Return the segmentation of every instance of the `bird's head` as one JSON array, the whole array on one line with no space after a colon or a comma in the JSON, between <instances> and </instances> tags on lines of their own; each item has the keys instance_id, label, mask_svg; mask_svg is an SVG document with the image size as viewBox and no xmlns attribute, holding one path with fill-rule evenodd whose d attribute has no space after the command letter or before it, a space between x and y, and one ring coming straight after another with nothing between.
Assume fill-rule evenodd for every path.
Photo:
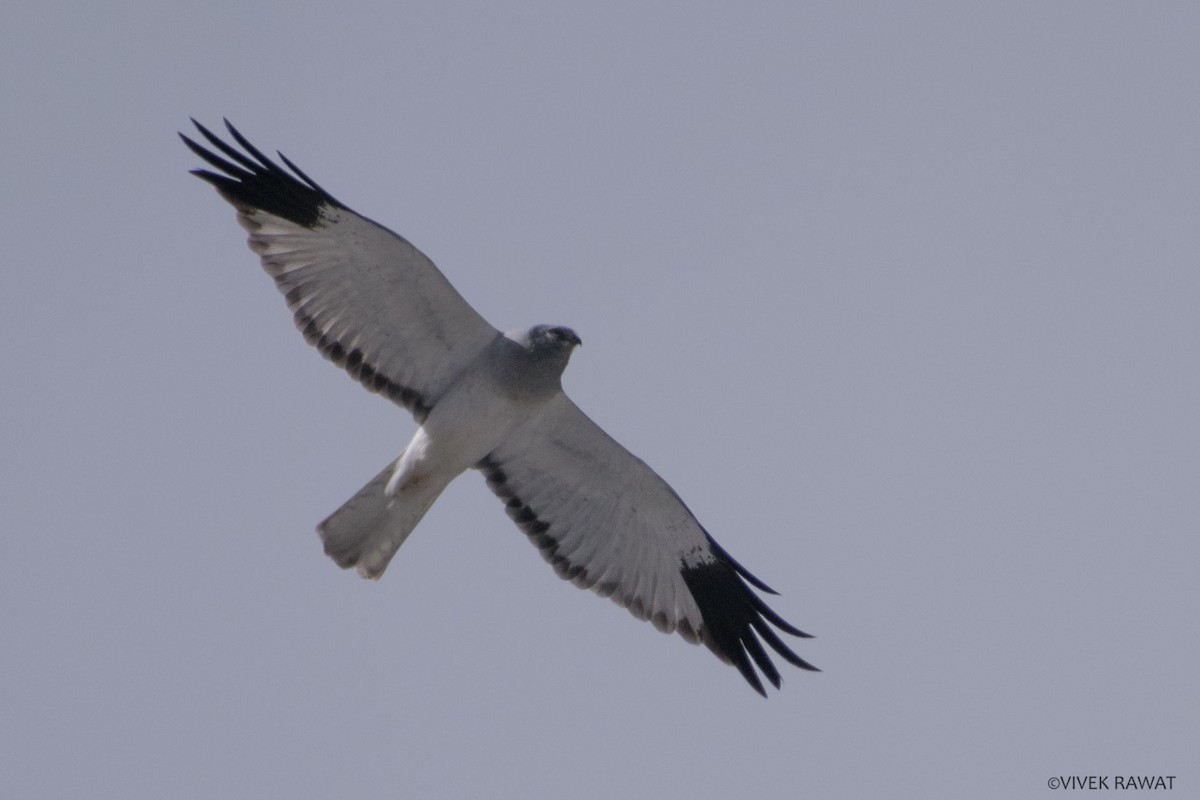
<instances>
[{"instance_id":1,"label":"bird's head","mask_svg":"<svg viewBox=\"0 0 1200 800\"><path fill-rule=\"evenodd\" d=\"M571 329L563 326L537 325L529 329L525 334L523 344L536 354L544 354L549 355L556 354L569 355L574 347L581 345L581 338Z\"/></svg>"},{"instance_id":2,"label":"bird's head","mask_svg":"<svg viewBox=\"0 0 1200 800\"><path fill-rule=\"evenodd\" d=\"M546 368L558 375L564 370L575 347L581 345L581 339L572 329L563 326L543 325L536 325L519 333L510 333L507 337L515 341L531 355L536 363L542 364Z\"/></svg>"}]
</instances>

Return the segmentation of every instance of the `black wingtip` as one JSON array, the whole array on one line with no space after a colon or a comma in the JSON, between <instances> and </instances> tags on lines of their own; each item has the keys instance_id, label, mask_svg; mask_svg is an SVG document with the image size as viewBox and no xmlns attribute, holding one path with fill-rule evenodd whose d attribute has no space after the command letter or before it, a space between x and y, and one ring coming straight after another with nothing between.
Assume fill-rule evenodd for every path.
<instances>
[{"instance_id":1,"label":"black wingtip","mask_svg":"<svg viewBox=\"0 0 1200 800\"><path fill-rule=\"evenodd\" d=\"M717 557L726 561L737 573L754 587L767 594L778 596L779 593L759 579L743 566L726 551L705 531L706 538L710 548Z\"/></svg>"},{"instance_id":2,"label":"black wingtip","mask_svg":"<svg viewBox=\"0 0 1200 800\"><path fill-rule=\"evenodd\" d=\"M703 624L701 639L720 659L733 665L752 688L762 695L766 694L761 676L777 689L781 687L782 678L771 658L767 647L793 666L809 671L820 671L792 651L771 626L799 638L813 638L786 622L755 594L751 586L758 587L760 583L713 542L714 560L681 568L681 574L701 613Z\"/></svg>"},{"instance_id":3,"label":"black wingtip","mask_svg":"<svg viewBox=\"0 0 1200 800\"><path fill-rule=\"evenodd\" d=\"M236 149L193 118L192 123L211 149L179 132L180 138L191 151L214 169L191 170L192 174L214 185L227 200L243 209L258 209L308 228L317 226L321 218L321 207L346 208L341 203L287 160L282 160L294 171L290 173L260 151L227 119L223 120L229 135L242 150Z\"/></svg>"}]
</instances>

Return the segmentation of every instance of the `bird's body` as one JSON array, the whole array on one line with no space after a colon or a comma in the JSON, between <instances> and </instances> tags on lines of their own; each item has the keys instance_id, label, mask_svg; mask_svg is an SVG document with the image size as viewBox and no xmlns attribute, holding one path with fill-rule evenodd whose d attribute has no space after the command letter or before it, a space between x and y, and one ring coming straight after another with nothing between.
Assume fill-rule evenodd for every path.
<instances>
[{"instance_id":1,"label":"bird's body","mask_svg":"<svg viewBox=\"0 0 1200 800\"><path fill-rule=\"evenodd\" d=\"M258 151L227 122L228 131L245 152L233 148L197 123L197 128L221 156L184 137L185 144L220 172L196 170L234 206L265 269L275 280L306 339L370 390L381 393L412 412L419 426L404 452L318 527L327 555L368 578L379 578L403 542L450 482L468 469L479 469L510 515L562 577L614 600L658 628L707 645L720 659L733 664L757 691L764 693L754 665L778 688L781 680L762 643L796 666L815 669L785 646L771 626L795 636L807 636L771 611L750 587L772 592L716 544L666 482L586 417L563 392L560 378L580 338L567 327L543 325L505 334L492 327L468 305L430 260L403 238L344 207L284 157L291 175Z\"/></svg>"},{"instance_id":2,"label":"bird's body","mask_svg":"<svg viewBox=\"0 0 1200 800\"><path fill-rule=\"evenodd\" d=\"M561 345L534 349L521 333L498 335L437 399L400 457L381 473L388 475L381 492L374 479L342 508L354 508L353 515L339 519L340 510L318 526L328 552L341 566L354 567L366 578L380 578L392 556L449 483L465 471L476 466L507 439L517 426L535 417L546 402L561 392L560 378L572 348L580 341L568 328L557 328L562 334ZM369 524L360 522L360 509L374 500L378 511Z\"/></svg>"}]
</instances>

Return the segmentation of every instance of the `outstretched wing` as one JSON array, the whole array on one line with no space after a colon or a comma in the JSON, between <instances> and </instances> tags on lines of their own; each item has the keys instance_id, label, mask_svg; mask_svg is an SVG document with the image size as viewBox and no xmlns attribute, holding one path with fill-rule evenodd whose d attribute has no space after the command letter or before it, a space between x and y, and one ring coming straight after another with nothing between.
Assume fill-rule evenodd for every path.
<instances>
[{"instance_id":1,"label":"outstretched wing","mask_svg":"<svg viewBox=\"0 0 1200 800\"><path fill-rule=\"evenodd\" d=\"M803 669L816 670L784 644L771 625L791 635L808 638L770 609L751 587L775 594L728 555L703 528L668 484L582 413L571 400L561 393L478 465L492 491L505 501L507 511L561 577L612 599L663 632L678 632L687 642L703 643L723 661L733 664L757 691L766 694L751 661L778 689L781 677L763 646L764 642L787 661Z\"/></svg>"},{"instance_id":2,"label":"outstretched wing","mask_svg":"<svg viewBox=\"0 0 1200 800\"><path fill-rule=\"evenodd\" d=\"M249 247L260 256L265 270L274 278L306 340L373 392L382 392L422 420L438 396L463 366L499 334L468 304L430 260L405 239L342 205L281 154L290 173L258 151L226 120L229 133L245 152L239 151L193 120L200 133L220 155L179 134L190 149L219 172L198 169L192 173L214 185L223 197L237 209L239 222L249 233Z\"/></svg>"}]
</instances>

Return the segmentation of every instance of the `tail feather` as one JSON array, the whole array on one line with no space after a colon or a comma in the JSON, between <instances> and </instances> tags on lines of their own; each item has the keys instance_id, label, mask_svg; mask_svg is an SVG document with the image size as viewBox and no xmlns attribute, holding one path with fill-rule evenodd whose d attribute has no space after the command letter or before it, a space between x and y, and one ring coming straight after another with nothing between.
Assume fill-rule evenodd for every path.
<instances>
[{"instance_id":1,"label":"tail feather","mask_svg":"<svg viewBox=\"0 0 1200 800\"><path fill-rule=\"evenodd\" d=\"M448 484L430 479L400 485L394 495L387 495L385 489L398 463L398 459L390 464L349 500L316 527L326 554L342 568L356 567L361 577L375 579L382 575L393 556Z\"/></svg>"}]
</instances>

